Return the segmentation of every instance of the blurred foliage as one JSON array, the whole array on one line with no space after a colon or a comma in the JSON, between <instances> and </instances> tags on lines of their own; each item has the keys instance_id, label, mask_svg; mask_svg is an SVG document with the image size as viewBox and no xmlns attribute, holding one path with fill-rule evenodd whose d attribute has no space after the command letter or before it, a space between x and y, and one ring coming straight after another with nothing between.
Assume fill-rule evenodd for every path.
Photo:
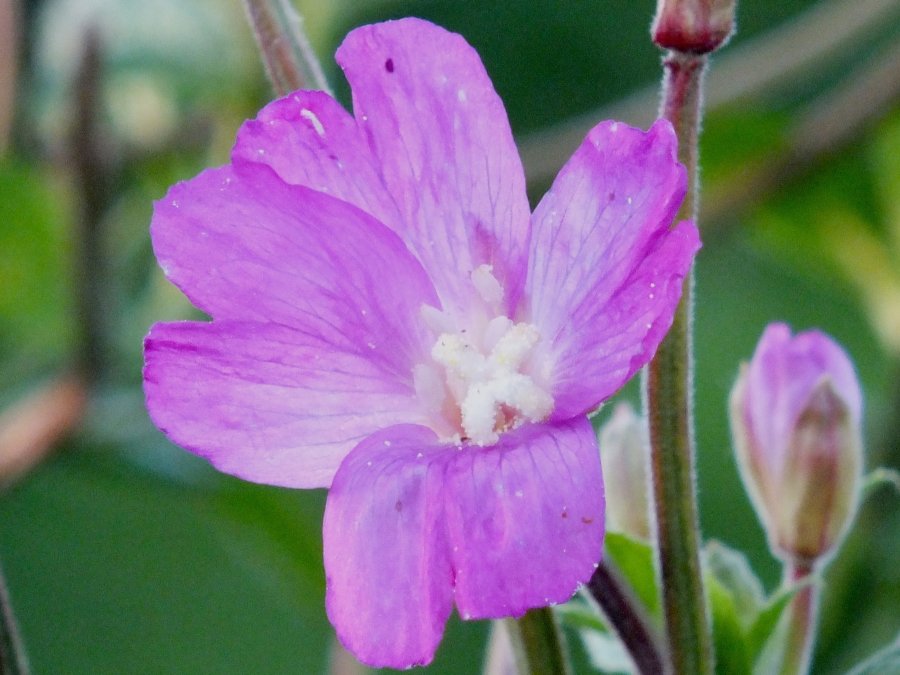
<instances>
[{"instance_id":1,"label":"blurred foliage","mask_svg":"<svg viewBox=\"0 0 900 675\"><path fill-rule=\"evenodd\" d=\"M324 494L257 486L216 474L202 461L168 444L146 419L140 390L141 338L153 321L196 315L156 268L147 234L152 202L172 183L225 160L237 126L270 96L238 1L43 0L24 4L14 140L0 162L0 403L5 405L71 363L78 319L71 296L76 208L67 138L72 122L72 85L87 25L97 25L103 48L103 136L116 163L117 191L101 224L109 266L111 373L95 393L84 427L24 480L0 493L0 555L35 673L324 673L333 643L324 613L320 528ZM855 359L865 389L869 466L900 462L900 300L900 110L894 112L862 130L851 144L812 163L761 195L708 223L696 275L696 391L699 486L704 534L743 552L770 595L777 590L779 571L740 484L730 450L725 403L740 361L749 357L766 323L785 319L797 330L816 325L835 336ZM342 0L326 3L303 0L307 25L333 81L339 81L331 54L350 26L412 13L463 33L480 52L521 138L656 83L660 56L648 39L653 0L535 0L524 2L457 0ZM895 493L881 489L865 503L843 550L827 572L815 673L839 673L891 640L898 630L896 608L900 603L900 511ZM745 100L709 113L702 144L707 203L786 152L797 118L848 71L898 38L900 25L885 25L829 66L760 100ZM474 672L481 665L486 625L452 620L431 673ZM739 4L739 34L730 50L765 35L813 4L811 0L761 0ZM732 629L722 639L747 631L731 589L719 579L712 593L716 615ZM629 556L629 546L611 540L619 559ZM347 102L346 84L336 87Z\"/></svg>"}]
</instances>

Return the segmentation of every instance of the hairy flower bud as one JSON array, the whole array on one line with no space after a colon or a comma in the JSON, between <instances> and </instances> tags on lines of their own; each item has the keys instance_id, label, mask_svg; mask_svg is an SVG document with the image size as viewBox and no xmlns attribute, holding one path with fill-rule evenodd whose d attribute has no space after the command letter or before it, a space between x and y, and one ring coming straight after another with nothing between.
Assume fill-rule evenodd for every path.
<instances>
[{"instance_id":1,"label":"hairy flower bud","mask_svg":"<svg viewBox=\"0 0 900 675\"><path fill-rule=\"evenodd\" d=\"M731 395L731 421L735 449L743 480L765 529L773 552L783 559L810 563L834 551L847 529L857 506L862 464L861 417L861 393L856 375L848 356L834 341L816 330L792 336L786 324L772 324L766 330L750 363L743 365Z\"/></svg>"},{"instance_id":2,"label":"hairy flower bud","mask_svg":"<svg viewBox=\"0 0 900 675\"><path fill-rule=\"evenodd\" d=\"M660 47L679 51L703 54L711 52L722 46L730 37L734 28L735 0L658 0L656 14L651 31L654 42Z\"/></svg>"},{"instance_id":3,"label":"hairy flower bud","mask_svg":"<svg viewBox=\"0 0 900 675\"><path fill-rule=\"evenodd\" d=\"M599 442L604 475L604 483L607 502L607 530L624 533L636 539L650 540L647 491L647 442L644 423L629 404L621 403L616 406L610 419L601 427Z\"/></svg>"}]
</instances>

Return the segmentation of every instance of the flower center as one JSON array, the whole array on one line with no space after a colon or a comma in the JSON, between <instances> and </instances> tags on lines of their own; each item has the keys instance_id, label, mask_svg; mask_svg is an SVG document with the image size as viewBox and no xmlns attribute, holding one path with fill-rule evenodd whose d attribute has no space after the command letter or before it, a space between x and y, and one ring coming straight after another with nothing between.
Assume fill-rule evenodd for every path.
<instances>
[{"instance_id":1,"label":"flower center","mask_svg":"<svg viewBox=\"0 0 900 675\"><path fill-rule=\"evenodd\" d=\"M431 307L423 307L423 318L439 336L431 349L432 364L420 364L415 371L415 385L420 398L434 411L441 413L445 424L440 424L453 440L460 441L466 440L482 446L496 443L501 432L514 428L526 421L541 421L547 418L553 409L553 398L527 373L528 361L541 337L535 326L524 322L516 323L498 310L504 292L488 265L482 265L472 273L473 284L483 303L473 314L466 327L454 329L453 322L444 314Z\"/></svg>"}]
</instances>

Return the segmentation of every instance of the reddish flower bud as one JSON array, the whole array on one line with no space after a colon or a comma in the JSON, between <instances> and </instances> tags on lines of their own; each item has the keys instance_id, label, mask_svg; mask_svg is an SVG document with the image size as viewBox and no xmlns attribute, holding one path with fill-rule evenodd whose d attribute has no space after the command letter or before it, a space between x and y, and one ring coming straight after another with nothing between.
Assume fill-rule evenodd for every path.
<instances>
[{"instance_id":1,"label":"reddish flower bud","mask_svg":"<svg viewBox=\"0 0 900 675\"><path fill-rule=\"evenodd\" d=\"M768 536L771 549L782 559L810 563L834 551L849 526L857 505L862 465L861 418L861 393L856 375L848 356L834 341L818 331L803 332L792 338L788 326L774 323L767 328L750 363L743 366L731 395L731 419L734 444L743 480Z\"/></svg>"},{"instance_id":2,"label":"reddish flower bud","mask_svg":"<svg viewBox=\"0 0 900 675\"><path fill-rule=\"evenodd\" d=\"M704 54L716 50L728 40L734 30L735 0L658 0L657 11L651 30L654 42L660 47L679 51Z\"/></svg>"}]
</instances>

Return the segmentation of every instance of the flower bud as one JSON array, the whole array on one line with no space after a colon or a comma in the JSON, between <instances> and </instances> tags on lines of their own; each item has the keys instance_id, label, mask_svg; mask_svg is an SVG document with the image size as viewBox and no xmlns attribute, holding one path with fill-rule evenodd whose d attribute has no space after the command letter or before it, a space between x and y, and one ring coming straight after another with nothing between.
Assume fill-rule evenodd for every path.
<instances>
[{"instance_id":1,"label":"flower bud","mask_svg":"<svg viewBox=\"0 0 900 675\"><path fill-rule=\"evenodd\" d=\"M645 424L628 403L621 403L616 406L610 419L601 427L599 441L603 469L606 504L607 530L625 533L635 539L650 540L647 490L647 467L648 457Z\"/></svg>"},{"instance_id":2,"label":"flower bud","mask_svg":"<svg viewBox=\"0 0 900 675\"><path fill-rule=\"evenodd\" d=\"M703 54L714 51L724 44L732 34L734 28L735 0L658 0L656 14L651 31L655 43L660 47L685 52Z\"/></svg>"},{"instance_id":3,"label":"flower bud","mask_svg":"<svg viewBox=\"0 0 900 675\"><path fill-rule=\"evenodd\" d=\"M785 324L772 324L767 328L749 364L744 364L731 394L730 409L734 445L742 477L767 534L771 548L782 560L809 563L833 553L848 527L857 507L862 465L861 417L862 397L853 365L843 350L827 336L814 330L793 337Z\"/></svg>"}]
</instances>

